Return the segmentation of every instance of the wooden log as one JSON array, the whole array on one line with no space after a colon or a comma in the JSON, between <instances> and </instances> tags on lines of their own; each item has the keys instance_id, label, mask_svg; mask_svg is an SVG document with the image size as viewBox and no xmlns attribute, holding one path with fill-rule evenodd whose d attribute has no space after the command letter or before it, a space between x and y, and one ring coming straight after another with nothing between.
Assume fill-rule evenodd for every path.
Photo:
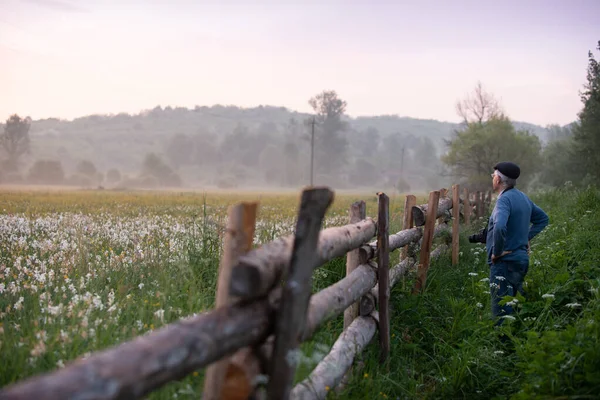
<instances>
[{"instance_id":1,"label":"wooden log","mask_svg":"<svg viewBox=\"0 0 600 400\"><path fill-rule=\"evenodd\" d=\"M170 324L165 327L112 348L92 354L89 358L68 364L65 368L31 378L3 388L0 392L0 399L6 400L43 399L47 400L80 399L99 400L140 398L171 381L177 380L226 356L241 348L256 345L264 341L271 329L272 311L266 298L253 303L227 306L184 320Z\"/></svg>"},{"instance_id":2,"label":"wooden log","mask_svg":"<svg viewBox=\"0 0 600 400\"><path fill-rule=\"evenodd\" d=\"M477 211L477 217L478 219L483 217L484 213L483 208L483 193L479 191L477 191L476 194L476 199L477 203L476 207Z\"/></svg>"},{"instance_id":3,"label":"wooden log","mask_svg":"<svg viewBox=\"0 0 600 400\"><path fill-rule=\"evenodd\" d=\"M428 267L429 267L430 255L435 225L436 220L432 216L437 215L437 208L439 200L439 191L432 191L429 196L428 208L431 212L431 216L427 219L423 236L423 243L421 247L420 257L417 278L413 292L414 293L420 292L425 285Z\"/></svg>"},{"instance_id":4,"label":"wooden log","mask_svg":"<svg viewBox=\"0 0 600 400\"><path fill-rule=\"evenodd\" d=\"M389 283L391 289L399 281L402 276L406 274L409 270L415 266L415 260L411 259L412 258L407 258L392 268L389 272ZM379 285L377 283L370 292L370 293L378 298L379 289Z\"/></svg>"},{"instance_id":5,"label":"wooden log","mask_svg":"<svg viewBox=\"0 0 600 400\"><path fill-rule=\"evenodd\" d=\"M252 246L255 226L257 203L240 203L229 208L228 215L228 221L224 239L224 249L220 263L216 294L215 309L230 304L229 288L232 266L236 264L240 255L250 250ZM205 374L203 399L217 400L221 398L221 391L230 360L231 359L225 358L208 367ZM240 365L238 369L244 369L244 365ZM246 396L250 395L249 391ZM240 386L240 390L244 389Z\"/></svg>"},{"instance_id":6,"label":"wooden log","mask_svg":"<svg viewBox=\"0 0 600 400\"><path fill-rule=\"evenodd\" d=\"M277 239L249 252L245 255L241 256L238 265L233 268L230 292L231 294L247 300L261 297L267 294L275 285L289 266L294 235ZM370 217L358 223L339 227L334 227L323 230L320 234L317 255L320 261L317 267L334 258L344 255L348 251L358 247L372 238L376 232L376 224Z\"/></svg>"},{"instance_id":7,"label":"wooden log","mask_svg":"<svg viewBox=\"0 0 600 400\"><path fill-rule=\"evenodd\" d=\"M439 244L431 253L431 258L432 260L438 258L442 255L448 250L448 246L444 244Z\"/></svg>"},{"instance_id":8,"label":"wooden log","mask_svg":"<svg viewBox=\"0 0 600 400\"><path fill-rule=\"evenodd\" d=\"M419 227L403 230L389 236L389 250L390 252L405 246L411 243L416 242L422 237L423 229ZM377 245L377 241L373 241L366 245L361 246L359 249L359 260L364 264L376 256Z\"/></svg>"},{"instance_id":9,"label":"wooden log","mask_svg":"<svg viewBox=\"0 0 600 400\"><path fill-rule=\"evenodd\" d=\"M305 324L311 293L311 279L313 271L321 261L317 251L319 240L319 234L325 214L333 199L333 192L326 188L305 189L302 196L295 233L294 245L290 263L289 275L285 277L285 283L283 288L281 305L277 317L273 357L270 367L270 378L267 389L268 397L272 399L287 399L290 393L296 368L296 361L292 355L297 351Z\"/></svg>"},{"instance_id":10,"label":"wooden log","mask_svg":"<svg viewBox=\"0 0 600 400\"><path fill-rule=\"evenodd\" d=\"M413 219L415 226L423 226L428 216L428 209L430 208L429 204L425 205L421 205L412 207ZM453 205L451 198L444 198L439 201L439 204L436 204L436 211L435 218L438 218L444 215L447 211L451 209Z\"/></svg>"},{"instance_id":11,"label":"wooden log","mask_svg":"<svg viewBox=\"0 0 600 400\"><path fill-rule=\"evenodd\" d=\"M446 198L448 193L448 189L444 188L440 189L440 199L444 199ZM447 218L446 214L441 214L443 215L438 218L438 224L442 224L447 222L446 219Z\"/></svg>"},{"instance_id":12,"label":"wooden log","mask_svg":"<svg viewBox=\"0 0 600 400\"><path fill-rule=\"evenodd\" d=\"M377 281L376 264L362 264L349 275L341 280L311 296L309 308L303 333L302 332L301 341L309 340L319 327L325 322L337 316L341 313L351 304L357 301L371 290ZM271 360L273 349L273 335L261 347L261 353L265 360Z\"/></svg>"},{"instance_id":13,"label":"wooden log","mask_svg":"<svg viewBox=\"0 0 600 400\"><path fill-rule=\"evenodd\" d=\"M379 289L378 293L379 297L379 310L380 322L379 327L381 351L380 358L380 362L386 361L389 356L390 348L390 332L389 299L390 295L389 276L389 197L383 193L378 193L378 217L377 238L378 282Z\"/></svg>"},{"instance_id":14,"label":"wooden log","mask_svg":"<svg viewBox=\"0 0 600 400\"><path fill-rule=\"evenodd\" d=\"M366 218L366 203L363 201L359 201L352 204L349 211L349 224L357 223ZM346 276L350 275L360 264L359 248L351 250L347 253L346 264ZM344 311L344 329L346 329L359 314L359 302L355 302ZM348 382L351 374L351 368L348 374L347 373L336 390L341 391Z\"/></svg>"},{"instance_id":15,"label":"wooden log","mask_svg":"<svg viewBox=\"0 0 600 400\"><path fill-rule=\"evenodd\" d=\"M361 221L366 218L366 203L363 201L357 201L351 205L349 212L349 224L353 224ZM348 252L346 262L346 277L359 266L359 249L358 248ZM358 315L358 303L354 303L345 310L344 315L344 329L348 327L351 323Z\"/></svg>"},{"instance_id":16,"label":"wooden log","mask_svg":"<svg viewBox=\"0 0 600 400\"><path fill-rule=\"evenodd\" d=\"M319 399L326 399L329 389L338 385L342 378L353 362L357 354L360 354L366 346L372 339L376 331L377 323L373 316L357 317L353 322L337 339L328 355L320 362L307 378L295 386L291 394L291 398L300 400Z\"/></svg>"},{"instance_id":17,"label":"wooden log","mask_svg":"<svg viewBox=\"0 0 600 400\"><path fill-rule=\"evenodd\" d=\"M463 196L465 200L463 204L463 211L465 223L465 227L470 225L471 214L472 208L471 203L469 199L470 198L468 188L465 187L463 190L464 194Z\"/></svg>"},{"instance_id":18,"label":"wooden log","mask_svg":"<svg viewBox=\"0 0 600 400\"><path fill-rule=\"evenodd\" d=\"M453 213L452 230L452 265L457 265L459 261L459 230L460 210L458 206L453 208L452 213ZM453 204L459 204L460 194L460 189L459 185L452 185L452 194Z\"/></svg>"},{"instance_id":19,"label":"wooden log","mask_svg":"<svg viewBox=\"0 0 600 400\"><path fill-rule=\"evenodd\" d=\"M416 197L413 195L407 195L405 201L403 213L403 224L402 229L407 230L413 228L413 220L412 207L416 205ZM407 258L408 254L408 248L405 244L400 255L401 260ZM392 246L389 247L392 248Z\"/></svg>"}]
</instances>

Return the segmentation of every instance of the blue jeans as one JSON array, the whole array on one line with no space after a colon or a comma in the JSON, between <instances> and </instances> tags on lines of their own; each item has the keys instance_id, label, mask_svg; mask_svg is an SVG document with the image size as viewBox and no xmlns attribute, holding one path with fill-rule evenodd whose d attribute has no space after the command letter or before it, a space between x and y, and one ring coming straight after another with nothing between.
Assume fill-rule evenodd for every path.
<instances>
[{"instance_id":1,"label":"blue jeans","mask_svg":"<svg viewBox=\"0 0 600 400\"><path fill-rule=\"evenodd\" d=\"M490 288L492 313L495 318L501 317L505 315L509 315L513 313L513 308L508 305L501 306L498 304L504 296L516 296L517 292L524 296L523 286L523 282L528 270L528 262L504 262L500 260L490 266ZM500 319L499 323L503 322Z\"/></svg>"}]
</instances>

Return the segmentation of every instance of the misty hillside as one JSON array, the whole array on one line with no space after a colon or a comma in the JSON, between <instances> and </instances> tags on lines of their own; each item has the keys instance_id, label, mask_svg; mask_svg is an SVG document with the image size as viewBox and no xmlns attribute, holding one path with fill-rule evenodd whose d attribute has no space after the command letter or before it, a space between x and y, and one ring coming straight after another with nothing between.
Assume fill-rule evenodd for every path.
<instances>
[{"instance_id":1,"label":"misty hillside","mask_svg":"<svg viewBox=\"0 0 600 400\"><path fill-rule=\"evenodd\" d=\"M30 165L36 160L44 159L59 160L67 176L73 172L81 159L91 161L101 173L115 168L125 177L133 178L139 175L145 158L150 153L155 153L180 176L184 186L211 186L232 187L269 185L285 187L293 187L308 183L310 163L310 127L307 123L311 115L291 111L283 107L263 106L245 109L232 106L215 106L190 108L157 107L137 115L121 114L108 116L96 115L79 118L72 121L50 119L34 121L31 128L31 153L26 161ZM347 125L343 135L346 140L339 148L326 148L327 143L321 143L317 132L315 146L331 153L331 157L317 158L315 166L317 184L329 184L342 189L352 181L352 186L396 186L400 177L404 177L412 188L438 187L443 181L443 168L438 159L445 150L444 140L450 137L457 124L395 116L345 118ZM524 123L515 123L516 129L526 129L545 139L546 130L540 126ZM324 168L322 159L332 160L332 164Z\"/></svg>"}]
</instances>

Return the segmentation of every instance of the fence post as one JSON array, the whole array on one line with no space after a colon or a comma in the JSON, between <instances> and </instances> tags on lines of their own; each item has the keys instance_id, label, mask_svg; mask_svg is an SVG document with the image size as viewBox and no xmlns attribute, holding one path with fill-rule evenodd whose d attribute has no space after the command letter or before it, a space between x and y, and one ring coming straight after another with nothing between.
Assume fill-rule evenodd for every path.
<instances>
[{"instance_id":1,"label":"fence post","mask_svg":"<svg viewBox=\"0 0 600 400\"><path fill-rule=\"evenodd\" d=\"M303 191L296 227L293 247L288 275L284 277L284 283L280 308L276 318L274 351L270 367L270 378L268 386L268 399L288 399L290 394L298 359L297 355L299 344L306 320L306 316L311 294L311 281L313 270L320 264L321 259L317 251L319 236L325 213L333 200L333 192L326 188L311 188Z\"/></svg>"},{"instance_id":2,"label":"fence post","mask_svg":"<svg viewBox=\"0 0 600 400\"><path fill-rule=\"evenodd\" d=\"M412 209L416 204L416 197L413 195L407 195L405 200L403 220L403 224L402 229L404 230L412 228L414 225ZM402 249L400 257L400 261L408 257L408 245Z\"/></svg>"},{"instance_id":3,"label":"fence post","mask_svg":"<svg viewBox=\"0 0 600 400\"><path fill-rule=\"evenodd\" d=\"M413 290L413 294L420 292L425 285L428 267L429 267L430 255L432 244L437 212L440 195L440 191L432 191L429 195L427 216L425 226L420 253L420 257L417 275L417 279Z\"/></svg>"},{"instance_id":4,"label":"fence post","mask_svg":"<svg viewBox=\"0 0 600 400\"><path fill-rule=\"evenodd\" d=\"M483 217L484 213L483 212L483 194L481 191L477 191L476 194L477 210L477 214L476 214L478 219L482 217Z\"/></svg>"},{"instance_id":5,"label":"fence post","mask_svg":"<svg viewBox=\"0 0 600 400\"><path fill-rule=\"evenodd\" d=\"M463 206L463 211L465 223L465 226L469 226L470 224L471 211L472 211L470 199L470 195L467 187L463 189L464 194L463 199L464 197Z\"/></svg>"},{"instance_id":6,"label":"fence post","mask_svg":"<svg viewBox=\"0 0 600 400\"><path fill-rule=\"evenodd\" d=\"M442 199L446 197L449 189L443 188L441 189L440 190L440 199ZM446 222L446 215L443 215L438 218L438 223L441 224Z\"/></svg>"},{"instance_id":7,"label":"fence post","mask_svg":"<svg viewBox=\"0 0 600 400\"><path fill-rule=\"evenodd\" d=\"M240 203L229 208L228 219L224 240L224 248L219 267L219 273L216 291L215 309L224 306L233 301L229 293L232 267L237 263L239 256L251 249L254 235L257 203ZM203 399L219 399L224 397L223 392L226 386L224 382L229 363L233 358L228 357L219 360L206 368ZM241 371L247 375L256 375L259 371L259 362L252 354L248 354L244 361L245 365L240 366ZM238 392L245 391L249 396L252 389L251 384L244 388L236 384L234 390ZM255 376L249 376L247 380L252 380Z\"/></svg>"},{"instance_id":8,"label":"fence post","mask_svg":"<svg viewBox=\"0 0 600 400\"><path fill-rule=\"evenodd\" d=\"M349 223L351 224L359 222L366 218L366 203L363 201L357 201L350 206L349 213ZM349 251L347 254L346 269L346 277L359 266L359 249ZM344 313L344 330L348 327L358 315L359 307L359 301L346 309Z\"/></svg>"},{"instance_id":9,"label":"fence post","mask_svg":"<svg viewBox=\"0 0 600 400\"><path fill-rule=\"evenodd\" d=\"M384 362L388 358L390 349L389 302L390 293L389 282L389 198L385 193L378 193L377 248L378 277L379 293L379 328L381 349L380 362Z\"/></svg>"},{"instance_id":10,"label":"fence post","mask_svg":"<svg viewBox=\"0 0 600 400\"><path fill-rule=\"evenodd\" d=\"M459 237L460 203L460 188L458 184L452 185L452 191L453 207L452 212L453 216L452 231L452 265L457 265L459 260Z\"/></svg>"}]
</instances>

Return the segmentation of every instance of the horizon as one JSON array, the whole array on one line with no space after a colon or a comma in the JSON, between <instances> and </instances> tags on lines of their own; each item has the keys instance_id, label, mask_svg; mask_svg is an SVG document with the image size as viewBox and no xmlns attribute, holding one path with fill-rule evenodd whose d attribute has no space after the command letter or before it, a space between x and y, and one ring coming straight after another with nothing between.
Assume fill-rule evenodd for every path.
<instances>
[{"instance_id":1,"label":"horizon","mask_svg":"<svg viewBox=\"0 0 600 400\"><path fill-rule=\"evenodd\" d=\"M0 4L0 59L0 84L5 93L0 99L0 117L4 120L10 115L30 116L35 120L53 118L68 120L94 115L138 114L159 105L192 109L196 106L232 105L246 109L262 106L283 107L293 112L310 113L309 98L324 90L335 90L348 104L346 115L352 118L387 116L459 123L454 104L473 90L478 81L498 99L510 120L542 126L573 123L583 106L578 95L585 82L589 51L594 51L600 34L593 17L600 11L600 3L590 0L571 2L535 0L524 3L513 0L502 3L464 1L450 5L442 1L388 3L382 0L374 3L330 1L326 4L264 1L250 5L231 0L217 4L206 2L199 4L178 0L170 3L129 1L9 0Z\"/></svg>"}]
</instances>

